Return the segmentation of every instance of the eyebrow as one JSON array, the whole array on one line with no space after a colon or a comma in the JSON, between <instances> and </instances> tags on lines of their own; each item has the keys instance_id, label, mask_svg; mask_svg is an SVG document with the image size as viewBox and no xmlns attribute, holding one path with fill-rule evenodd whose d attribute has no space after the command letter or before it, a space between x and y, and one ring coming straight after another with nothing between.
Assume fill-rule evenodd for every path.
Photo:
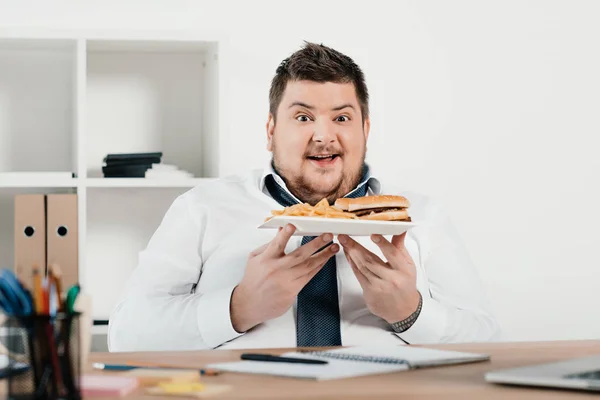
<instances>
[{"instance_id":1,"label":"eyebrow","mask_svg":"<svg viewBox=\"0 0 600 400\"><path fill-rule=\"evenodd\" d=\"M352 104L348 103L349 104L344 104L340 106L335 107L331 110L333 111L337 111L341 110L345 108L350 108L354 110L354 106Z\"/></svg>"},{"instance_id":2,"label":"eyebrow","mask_svg":"<svg viewBox=\"0 0 600 400\"><path fill-rule=\"evenodd\" d=\"M315 107L313 106L308 105L308 104L296 101L291 104L289 108L293 108L294 106L298 106L309 109L310 110L314 110Z\"/></svg>"},{"instance_id":3,"label":"eyebrow","mask_svg":"<svg viewBox=\"0 0 600 400\"><path fill-rule=\"evenodd\" d=\"M299 106L310 110L314 110L316 108L315 107L302 102L296 101L291 104L289 108L293 108L295 106ZM355 107L352 104L348 103L332 108L332 111L337 111L341 110L345 108L352 108L354 111Z\"/></svg>"}]
</instances>

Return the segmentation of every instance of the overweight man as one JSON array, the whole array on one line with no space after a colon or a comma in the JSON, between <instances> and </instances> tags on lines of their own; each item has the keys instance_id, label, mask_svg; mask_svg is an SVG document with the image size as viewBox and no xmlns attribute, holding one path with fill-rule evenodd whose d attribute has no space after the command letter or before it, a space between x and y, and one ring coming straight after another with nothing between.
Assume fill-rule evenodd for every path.
<instances>
[{"instance_id":1,"label":"overweight man","mask_svg":"<svg viewBox=\"0 0 600 400\"><path fill-rule=\"evenodd\" d=\"M369 95L362 70L351 58L329 47L308 42L278 66L269 91L270 106L266 128L267 147L272 156L264 169L203 183L176 198L144 250L120 300L110 317L108 341L110 351L135 351L316 346L389 345L487 341L497 339L500 331L471 260L443 208L426 196L402 190L383 180L365 163L366 147L370 132ZM292 224L280 230L256 229L273 211L302 202L314 205L325 197L332 205L337 198L366 196L380 194L402 195L410 201L410 216L418 225L400 236L336 237L326 233L314 238L295 235Z\"/></svg>"}]
</instances>

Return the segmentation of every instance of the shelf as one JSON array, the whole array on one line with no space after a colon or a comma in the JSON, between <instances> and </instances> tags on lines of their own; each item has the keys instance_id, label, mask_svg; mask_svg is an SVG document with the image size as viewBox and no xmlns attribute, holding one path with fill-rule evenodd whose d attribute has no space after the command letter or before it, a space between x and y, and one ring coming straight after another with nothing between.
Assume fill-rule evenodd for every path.
<instances>
[{"instance_id":1,"label":"shelf","mask_svg":"<svg viewBox=\"0 0 600 400\"><path fill-rule=\"evenodd\" d=\"M153 189L123 190L92 189L87 191L86 202L87 215L85 220L87 227L86 251L83 256L86 264L94 266L85 270L85 279L80 283L92 298L94 310L93 319L108 319L126 286L127 281L139 262L139 254L147 245L173 201L188 189L182 188L172 188L167 190L147 191Z\"/></svg>"},{"instance_id":2,"label":"shelf","mask_svg":"<svg viewBox=\"0 0 600 400\"><path fill-rule=\"evenodd\" d=\"M29 193L78 193L78 227L79 277L82 286L93 298L93 319L107 319L136 264L139 252L143 250L175 199L197 185L220 176L228 124L227 107L228 61L227 38L216 32L180 30L166 31L75 29L26 29L9 27L0 33L0 222L0 265L12 265L14 261L14 226L9 221L14 221L14 195ZM106 154L150 152L162 151L161 163L174 166L194 177L120 178L104 178L102 168Z\"/></svg>"},{"instance_id":3,"label":"shelf","mask_svg":"<svg viewBox=\"0 0 600 400\"><path fill-rule=\"evenodd\" d=\"M17 171L69 171L74 169L73 159L74 147L73 142L74 136L73 121L75 116L74 75L76 54L75 41L0 39L0 172Z\"/></svg>"},{"instance_id":4,"label":"shelf","mask_svg":"<svg viewBox=\"0 0 600 400\"><path fill-rule=\"evenodd\" d=\"M0 182L0 188L74 188L78 187L101 188L191 188L203 181L216 178L184 178L166 179L124 178L75 178L71 179L17 179L5 179Z\"/></svg>"},{"instance_id":5,"label":"shelf","mask_svg":"<svg viewBox=\"0 0 600 400\"><path fill-rule=\"evenodd\" d=\"M0 178L0 188L74 188L78 186L78 179L74 178L68 179L43 179L37 178L33 179L23 178L16 179L14 178Z\"/></svg>"},{"instance_id":6,"label":"shelf","mask_svg":"<svg viewBox=\"0 0 600 400\"><path fill-rule=\"evenodd\" d=\"M187 41L181 40L177 41L151 40L89 40L87 45L89 51L98 52L147 52L156 53L160 52L167 53L180 53L205 51L210 50L213 43L209 41Z\"/></svg>"},{"instance_id":7,"label":"shelf","mask_svg":"<svg viewBox=\"0 0 600 400\"><path fill-rule=\"evenodd\" d=\"M158 179L134 178L90 178L86 179L81 179L83 186L94 188L167 188L171 187L176 188L194 187L201 182L211 178L168 179L170 180Z\"/></svg>"},{"instance_id":8,"label":"shelf","mask_svg":"<svg viewBox=\"0 0 600 400\"><path fill-rule=\"evenodd\" d=\"M107 154L118 153L161 152L163 163L174 165L197 176L218 177L218 143L219 130L217 102L219 98L218 71L218 47L216 43L198 42L124 41L88 40L86 51L86 90L85 105L86 135L85 156L87 167L86 176L93 178L102 177L102 161Z\"/></svg>"}]
</instances>

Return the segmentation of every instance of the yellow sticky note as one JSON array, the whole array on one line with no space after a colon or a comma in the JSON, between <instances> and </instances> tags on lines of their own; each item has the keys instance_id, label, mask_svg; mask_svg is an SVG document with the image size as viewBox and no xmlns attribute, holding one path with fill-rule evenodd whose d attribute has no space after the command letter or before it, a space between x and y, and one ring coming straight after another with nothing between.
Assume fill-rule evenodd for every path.
<instances>
[{"instance_id":1,"label":"yellow sticky note","mask_svg":"<svg viewBox=\"0 0 600 400\"><path fill-rule=\"evenodd\" d=\"M175 383L176 382L180 383L185 382L197 382L200 378L200 374L198 370L162 369L138 368L122 373L126 376L132 376L137 378L141 386L155 386L162 382L166 383L171 382Z\"/></svg>"},{"instance_id":2,"label":"yellow sticky note","mask_svg":"<svg viewBox=\"0 0 600 400\"><path fill-rule=\"evenodd\" d=\"M199 392L204 390L205 386L201 383L179 382L161 382L158 386L166 392L164 393L180 393Z\"/></svg>"},{"instance_id":3,"label":"yellow sticky note","mask_svg":"<svg viewBox=\"0 0 600 400\"><path fill-rule=\"evenodd\" d=\"M170 396L175 397L198 398L207 398L219 395L232 389L232 385L206 384L206 385L198 383L170 382L161 382L158 386L146 388L145 393L152 395L157 395L165 397Z\"/></svg>"}]
</instances>

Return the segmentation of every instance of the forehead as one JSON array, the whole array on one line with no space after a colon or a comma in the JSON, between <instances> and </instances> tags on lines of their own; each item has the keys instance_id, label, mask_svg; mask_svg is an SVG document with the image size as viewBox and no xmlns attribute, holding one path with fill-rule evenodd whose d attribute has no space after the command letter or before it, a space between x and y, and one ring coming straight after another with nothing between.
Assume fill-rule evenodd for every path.
<instances>
[{"instance_id":1,"label":"forehead","mask_svg":"<svg viewBox=\"0 0 600 400\"><path fill-rule=\"evenodd\" d=\"M355 88L353 82L345 83L341 83L325 82L323 83L311 81L304 80L300 81L289 81L284 92L280 106L286 109L295 102L301 102L319 109L327 110L345 104L352 104L358 111L359 105Z\"/></svg>"}]
</instances>

